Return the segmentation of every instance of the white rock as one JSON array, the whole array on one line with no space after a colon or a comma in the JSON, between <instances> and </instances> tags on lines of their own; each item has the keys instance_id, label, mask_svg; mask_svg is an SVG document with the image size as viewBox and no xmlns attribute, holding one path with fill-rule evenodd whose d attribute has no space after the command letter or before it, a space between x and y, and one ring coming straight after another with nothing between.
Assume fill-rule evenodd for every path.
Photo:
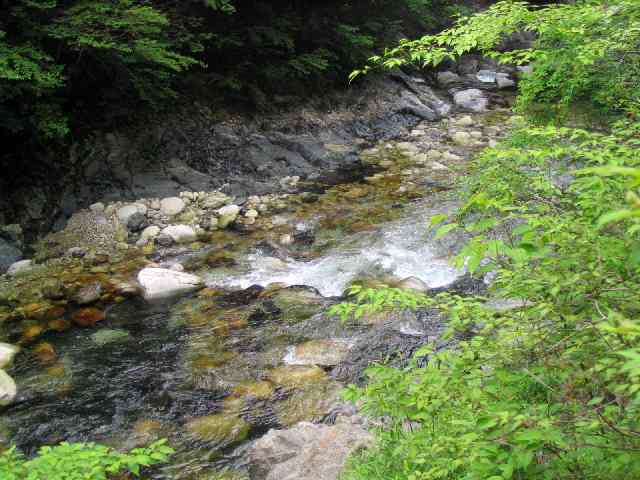
<instances>
[{"instance_id":1,"label":"white rock","mask_svg":"<svg viewBox=\"0 0 640 480\"><path fill-rule=\"evenodd\" d=\"M245 217L248 218L257 218L259 215L258 211L254 209L250 209L245 213Z\"/></svg>"},{"instance_id":2,"label":"white rock","mask_svg":"<svg viewBox=\"0 0 640 480\"><path fill-rule=\"evenodd\" d=\"M160 205L160 210L163 215L169 216L173 216L177 215L183 211L185 207L185 202L181 198L175 197L169 197L161 200Z\"/></svg>"},{"instance_id":3,"label":"white rock","mask_svg":"<svg viewBox=\"0 0 640 480\"><path fill-rule=\"evenodd\" d=\"M474 121L472 117L469 115L465 115L455 121L455 124L460 127L469 127L473 125L474 125Z\"/></svg>"},{"instance_id":4,"label":"white rock","mask_svg":"<svg viewBox=\"0 0 640 480\"><path fill-rule=\"evenodd\" d=\"M240 211L240 207L237 205L228 205L223 207L218 210L219 219L218 220L218 226L221 228L225 228L235 221Z\"/></svg>"},{"instance_id":5,"label":"white rock","mask_svg":"<svg viewBox=\"0 0 640 480\"><path fill-rule=\"evenodd\" d=\"M454 93L454 103L461 108L475 112L482 112L486 111L489 104L488 98L486 97L485 93L477 89L468 89Z\"/></svg>"},{"instance_id":6,"label":"white rock","mask_svg":"<svg viewBox=\"0 0 640 480\"><path fill-rule=\"evenodd\" d=\"M15 382L5 371L0 369L0 406L5 406L11 404L14 400L17 394L17 388Z\"/></svg>"},{"instance_id":7,"label":"white rock","mask_svg":"<svg viewBox=\"0 0 640 480\"><path fill-rule=\"evenodd\" d=\"M171 225L163 229L161 233L169 236L177 243L189 243L193 242L197 239L197 235L195 230L191 227L187 225Z\"/></svg>"},{"instance_id":8,"label":"white rock","mask_svg":"<svg viewBox=\"0 0 640 480\"><path fill-rule=\"evenodd\" d=\"M8 276L13 277L27 272L33 269L34 267L32 260L22 260L16 262L12 264L6 272Z\"/></svg>"},{"instance_id":9,"label":"white rock","mask_svg":"<svg viewBox=\"0 0 640 480\"><path fill-rule=\"evenodd\" d=\"M452 140L457 144L463 146L469 145L472 141L472 137L468 132L458 131L459 132L455 132L452 136Z\"/></svg>"},{"instance_id":10,"label":"white rock","mask_svg":"<svg viewBox=\"0 0 640 480\"><path fill-rule=\"evenodd\" d=\"M122 207L117 210L116 214L120 223L127 226L130 217L136 213L140 212L145 216L147 212L147 207L142 204L130 204Z\"/></svg>"},{"instance_id":11,"label":"white rock","mask_svg":"<svg viewBox=\"0 0 640 480\"><path fill-rule=\"evenodd\" d=\"M145 241L145 243L160 234L161 230L158 226L153 225L144 229L141 235L140 239Z\"/></svg>"},{"instance_id":12,"label":"white rock","mask_svg":"<svg viewBox=\"0 0 640 480\"><path fill-rule=\"evenodd\" d=\"M197 290L204 285L201 278L195 275L162 268L145 268L138 273L138 281L144 290L144 298L150 300L169 297Z\"/></svg>"},{"instance_id":13,"label":"white rock","mask_svg":"<svg viewBox=\"0 0 640 480\"><path fill-rule=\"evenodd\" d=\"M0 368L4 368L12 363L13 359L20 349L16 346L11 344L5 343L0 342Z\"/></svg>"},{"instance_id":14,"label":"white rock","mask_svg":"<svg viewBox=\"0 0 640 480\"><path fill-rule=\"evenodd\" d=\"M437 150L429 150L426 154L427 159L430 160L436 160L441 158L443 153Z\"/></svg>"}]
</instances>

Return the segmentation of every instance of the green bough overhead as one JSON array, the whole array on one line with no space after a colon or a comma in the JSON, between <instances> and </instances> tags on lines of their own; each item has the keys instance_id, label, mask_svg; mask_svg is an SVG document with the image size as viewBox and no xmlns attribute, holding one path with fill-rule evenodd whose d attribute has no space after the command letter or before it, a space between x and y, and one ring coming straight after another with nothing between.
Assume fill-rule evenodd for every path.
<instances>
[{"instance_id":1,"label":"green bough overhead","mask_svg":"<svg viewBox=\"0 0 640 480\"><path fill-rule=\"evenodd\" d=\"M335 307L333 312L348 319L385 308L407 308L436 305L449 315L448 336L460 339L452 350L436 352L426 344L407 368L369 367L369 384L363 388L349 387L346 397L361 401L364 412L389 419L387 425L379 430L377 447L353 459L343 479L427 480L444 479L487 480L518 479L635 479L640 477L640 203L640 102L640 2L622 0L605 2L590 1L540 8L517 2L502 2L440 34L409 42L372 59L371 67L393 68L410 63L432 66L466 52L479 51L504 61L532 62L533 73L522 79L517 107L532 123L522 123L506 142L484 151L473 163L472 174L464 181L465 203L453 216L431 218L430 225L440 235L464 228L472 237L454 261L477 275L495 270L493 294L520 301L524 307L498 312L485 305L485 299L447 295L429 299L416 293L413 300L390 289L357 291L352 302ZM531 50L502 53L491 49L499 45L503 35L522 29L536 30L537 38ZM562 126L579 120L589 122L581 128ZM428 356L426 367L416 360Z\"/></svg>"}]
</instances>

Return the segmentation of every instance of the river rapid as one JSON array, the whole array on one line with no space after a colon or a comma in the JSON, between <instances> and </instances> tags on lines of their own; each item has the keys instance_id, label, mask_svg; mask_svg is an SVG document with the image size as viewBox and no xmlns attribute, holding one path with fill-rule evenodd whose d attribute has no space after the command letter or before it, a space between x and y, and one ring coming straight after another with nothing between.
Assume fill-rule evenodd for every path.
<instances>
[{"instance_id":1,"label":"river rapid","mask_svg":"<svg viewBox=\"0 0 640 480\"><path fill-rule=\"evenodd\" d=\"M246 449L270 429L287 429L301 421L333 423L337 415L353 415L353 409L342 402L339 392L347 383L364 381L363 370L370 362L388 360L401 363L426 341L436 340L443 328L442 319L434 312L387 314L346 325L326 313L351 284L384 284L421 289L463 288L464 273L451 266L450 259L464 239L458 237L435 241L426 224L429 216L451 212L459 203L458 179L463 176L474 153L504 136L509 124L507 111L493 111L485 114L455 115L437 122L422 122L405 138L373 145L359 154L366 168L357 180L332 186L312 184L287 200L287 206L269 215L269 228L247 228L214 232L209 241L187 248L149 252L146 259L116 271L124 278L133 278L144 262L194 273L204 280L205 288L173 298L148 302L140 296L120 297L104 306L105 319L85 327L45 329L29 337L29 328L42 324L26 316L1 330L5 340L21 344L22 350L8 370L20 390L16 401L0 412L0 443L15 444L29 455L40 445L65 441L95 441L121 448L133 448L166 437L177 452L169 464L148 473L156 479L201 480L219 478L243 478L250 469ZM216 477L225 468L231 469L227 477Z\"/></svg>"}]
</instances>

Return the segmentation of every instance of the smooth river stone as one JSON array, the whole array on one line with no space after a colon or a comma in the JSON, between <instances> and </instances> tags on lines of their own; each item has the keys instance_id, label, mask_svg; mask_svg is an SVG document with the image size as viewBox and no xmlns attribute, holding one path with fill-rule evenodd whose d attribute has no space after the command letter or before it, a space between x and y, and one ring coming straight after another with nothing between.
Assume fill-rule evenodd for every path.
<instances>
[{"instance_id":1,"label":"smooth river stone","mask_svg":"<svg viewBox=\"0 0 640 480\"><path fill-rule=\"evenodd\" d=\"M138 273L138 281L144 290L144 299L151 300L161 298L165 298L194 291L204 286L202 279L198 276L178 271L160 268L145 268Z\"/></svg>"},{"instance_id":2,"label":"smooth river stone","mask_svg":"<svg viewBox=\"0 0 640 480\"><path fill-rule=\"evenodd\" d=\"M5 406L11 404L14 400L17 394L17 388L15 382L5 371L0 369L0 406Z\"/></svg>"},{"instance_id":3,"label":"smooth river stone","mask_svg":"<svg viewBox=\"0 0 640 480\"><path fill-rule=\"evenodd\" d=\"M5 343L0 343L0 368L4 368L12 363L15 356L19 351L19 347L11 344Z\"/></svg>"}]
</instances>

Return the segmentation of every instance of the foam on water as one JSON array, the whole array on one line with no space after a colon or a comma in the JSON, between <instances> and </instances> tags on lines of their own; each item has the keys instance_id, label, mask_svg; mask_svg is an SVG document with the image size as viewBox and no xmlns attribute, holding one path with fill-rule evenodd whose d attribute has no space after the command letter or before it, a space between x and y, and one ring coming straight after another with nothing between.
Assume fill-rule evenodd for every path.
<instances>
[{"instance_id":1,"label":"foam on water","mask_svg":"<svg viewBox=\"0 0 640 480\"><path fill-rule=\"evenodd\" d=\"M277 281L290 285L307 285L317 288L323 296L339 296L351 281L366 275L391 275L400 279L412 276L420 279L432 288L444 286L453 282L461 273L449 265L445 257L430 239L425 223L425 218L436 213L450 210L452 205L443 204L436 210L426 208L424 204L418 204L406 211L403 219L383 225L378 231L356 233L345 238L339 246L323 254L322 258L310 261L298 261L290 258L283 262L265 256L260 250L249 255L241 271L235 274L211 272L206 282L213 286L245 288L255 284L264 286Z\"/></svg>"}]
</instances>

